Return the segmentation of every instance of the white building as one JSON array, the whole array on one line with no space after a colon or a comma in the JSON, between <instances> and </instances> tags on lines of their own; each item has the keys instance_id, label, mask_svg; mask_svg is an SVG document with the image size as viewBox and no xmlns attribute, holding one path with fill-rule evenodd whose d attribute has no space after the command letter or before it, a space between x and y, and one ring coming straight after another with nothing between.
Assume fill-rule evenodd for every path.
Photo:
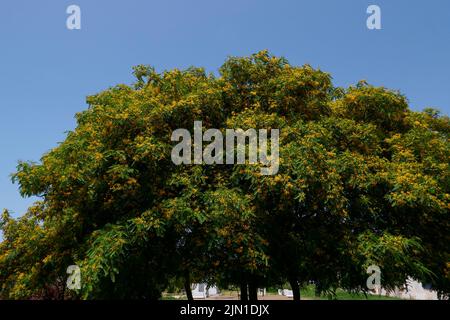
<instances>
[{"instance_id":1,"label":"white building","mask_svg":"<svg viewBox=\"0 0 450 320\"><path fill-rule=\"evenodd\" d=\"M197 284L193 284L191 290L192 288L192 294L194 299L205 299L212 296L216 296L220 294L220 293L219 289L215 286L209 286L205 283L199 283Z\"/></svg>"},{"instance_id":2,"label":"white building","mask_svg":"<svg viewBox=\"0 0 450 320\"><path fill-rule=\"evenodd\" d=\"M419 300L438 300L438 296L436 291L425 289L422 284L410 278L407 281L407 285L406 289L396 289L393 291L387 292L385 289L377 290L376 294L380 294L386 296L396 297L404 299Z\"/></svg>"}]
</instances>

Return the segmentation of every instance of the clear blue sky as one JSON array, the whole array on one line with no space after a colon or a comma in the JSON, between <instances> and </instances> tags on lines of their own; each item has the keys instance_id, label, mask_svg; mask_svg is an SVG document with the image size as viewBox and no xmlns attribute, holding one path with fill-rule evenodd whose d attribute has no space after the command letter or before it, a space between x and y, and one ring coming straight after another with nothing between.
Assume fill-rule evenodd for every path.
<instances>
[{"instance_id":1,"label":"clear blue sky","mask_svg":"<svg viewBox=\"0 0 450 320\"><path fill-rule=\"evenodd\" d=\"M39 0L1 0L0 5L0 208L9 208L18 215L24 212L33 199L22 199L8 176L14 171L18 160L39 160L42 154L56 146L75 125L74 114L86 108L85 97L119 83L131 83L131 66L139 64L151 64L159 70L197 65L215 73L228 55L247 55L268 48L273 54L285 56L293 65L308 63L332 74L336 85L347 86L361 79L401 91L409 98L412 109L418 110L428 106L438 107L447 115L450 109L450 0L413 1L401 0L344 0L291 0L264 1L260 0L162 0L158 1L130 0ZM372 32L366 28L366 10L369 4L378 4L382 11L382 30ZM66 8L71 4L80 5L82 12L82 30L66 30Z\"/></svg>"}]
</instances>

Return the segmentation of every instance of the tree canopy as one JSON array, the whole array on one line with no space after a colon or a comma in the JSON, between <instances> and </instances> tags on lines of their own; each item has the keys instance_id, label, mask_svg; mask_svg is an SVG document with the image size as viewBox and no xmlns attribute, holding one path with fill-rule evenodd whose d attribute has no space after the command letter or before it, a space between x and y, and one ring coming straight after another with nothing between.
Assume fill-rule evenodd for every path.
<instances>
[{"instance_id":1,"label":"tree canopy","mask_svg":"<svg viewBox=\"0 0 450 320\"><path fill-rule=\"evenodd\" d=\"M190 282L205 282L249 288L250 299L259 287L290 283L296 299L303 284L314 282L318 291L332 294L337 288L366 291L367 267L374 264L381 268L381 285L388 289L404 285L409 277L428 283L444 297L450 294L450 169L449 118L430 108L418 113L409 109L407 99L399 92L361 82L348 88L335 87L329 74L306 65L299 67L290 65L287 60L262 51L249 57L230 57L221 68L219 75L208 74L201 68L176 69L159 73L154 68L142 65L134 68L135 84L121 84L86 98L90 108L76 115L77 125L58 146L42 156L38 163L20 162L12 178L19 184L21 195L41 197L22 217L13 220L6 209L0 220L4 239L0 244L0 297L13 299L38 297L98 299L111 298L157 299L173 280L179 279L188 288ZM176 165L171 162L172 132L180 127L193 131L194 121L200 121L208 128L280 129L280 163L277 175L261 176L259 165ZM70 291L65 290L66 268L74 264L81 266L82 290Z\"/></svg>"}]
</instances>

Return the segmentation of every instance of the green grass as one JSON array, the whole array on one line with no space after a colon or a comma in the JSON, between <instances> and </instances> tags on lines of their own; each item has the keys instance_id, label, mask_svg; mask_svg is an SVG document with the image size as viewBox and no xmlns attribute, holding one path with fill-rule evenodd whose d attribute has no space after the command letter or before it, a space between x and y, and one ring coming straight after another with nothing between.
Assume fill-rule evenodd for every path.
<instances>
[{"instance_id":1,"label":"green grass","mask_svg":"<svg viewBox=\"0 0 450 320\"><path fill-rule=\"evenodd\" d=\"M367 294L367 296L363 293L351 293L341 289L338 289L335 296L331 296L326 295L316 296L315 291L315 285L310 285L301 288L301 298L311 300L401 300L400 298L375 295ZM278 294L278 290L275 288L268 288L267 291L268 294ZM290 288L290 285L285 285L284 288Z\"/></svg>"},{"instance_id":2,"label":"green grass","mask_svg":"<svg viewBox=\"0 0 450 320\"><path fill-rule=\"evenodd\" d=\"M315 285L310 285L301 288L301 298L307 300L401 300L400 298L375 295L367 294L367 296L363 293L350 293L344 290L340 289L336 290L336 295L332 296L323 295L319 296L316 296L315 291ZM186 296L180 293L175 294L173 293L164 293L160 300L187 300ZM222 290L222 295L226 296L237 295L237 290ZM274 295L278 295L278 292L277 288L267 288L267 294ZM286 288L290 287L287 284L285 287Z\"/></svg>"},{"instance_id":3,"label":"green grass","mask_svg":"<svg viewBox=\"0 0 450 320\"><path fill-rule=\"evenodd\" d=\"M350 293L341 289L336 289L336 295L332 296L322 295L318 297L315 294L315 285L310 285L301 289L301 296L305 298L317 300L328 300L332 299L339 300L402 300L399 298L391 297L376 295L367 294L367 296L363 293Z\"/></svg>"}]
</instances>

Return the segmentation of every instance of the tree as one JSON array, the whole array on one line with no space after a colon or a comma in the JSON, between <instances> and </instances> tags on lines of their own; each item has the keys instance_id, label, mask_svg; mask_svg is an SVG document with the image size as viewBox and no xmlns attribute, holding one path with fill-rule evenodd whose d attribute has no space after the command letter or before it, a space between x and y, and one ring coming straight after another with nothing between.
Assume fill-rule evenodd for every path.
<instances>
[{"instance_id":1,"label":"tree","mask_svg":"<svg viewBox=\"0 0 450 320\"><path fill-rule=\"evenodd\" d=\"M398 92L362 83L347 89L333 87L329 74L308 66L297 67L264 51L248 57L230 57L221 68L219 76L209 75L201 68L166 71L160 74L147 65L134 68L136 82L132 85L119 85L87 98L90 108L76 115L77 126L61 144L43 156L39 163L22 162L13 176L23 196L38 196L42 198L22 217L14 221L5 211L0 223L5 238L0 245L0 296L8 298L77 298L92 299L115 298L157 299L175 278L188 292L192 281L240 287L242 299L257 299L257 287L290 283L296 300L300 299L300 287L312 281L320 293L333 294L338 287L365 292L366 268L374 263L382 269L382 285L388 289L404 285L408 276L429 283L444 297L450 293L448 240L450 228L449 119L431 108L418 113L409 110L406 98ZM175 165L171 160L171 132L180 128L193 129L194 121L202 120L203 128L280 129L280 164L278 175L261 176L260 164L210 165ZM81 266L82 287L80 291L65 291L66 268L72 264Z\"/></svg>"}]
</instances>

